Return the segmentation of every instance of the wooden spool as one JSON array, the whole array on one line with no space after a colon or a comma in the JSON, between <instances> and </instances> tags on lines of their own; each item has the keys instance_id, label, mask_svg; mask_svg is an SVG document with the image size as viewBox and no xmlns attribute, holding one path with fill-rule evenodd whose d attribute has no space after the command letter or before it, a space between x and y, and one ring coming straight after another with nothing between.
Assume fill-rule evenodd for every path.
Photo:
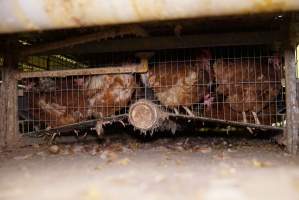
<instances>
[{"instance_id":1,"label":"wooden spool","mask_svg":"<svg viewBox=\"0 0 299 200\"><path fill-rule=\"evenodd\" d=\"M144 132L157 128L159 125L160 120L161 116L161 112L157 105L156 105L150 101L146 100L140 100L133 104L132 104L129 110L129 120L130 124L134 126L137 129Z\"/></svg>"}]
</instances>

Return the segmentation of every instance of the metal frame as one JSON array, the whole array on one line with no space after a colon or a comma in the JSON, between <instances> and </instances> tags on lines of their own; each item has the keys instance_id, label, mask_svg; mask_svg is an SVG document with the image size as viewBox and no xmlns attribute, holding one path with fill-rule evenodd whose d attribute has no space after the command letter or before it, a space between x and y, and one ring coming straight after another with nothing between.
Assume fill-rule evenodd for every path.
<instances>
[{"instance_id":1,"label":"metal frame","mask_svg":"<svg viewBox=\"0 0 299 200\"><path fill-rule=\"evenodd\" d=\"M107 74L134 73L148 73L147 67L148 61L144 58L139 68L143 70L136 70L136 64L128 64L126 68L118 67L95 68L82 70L78 69L74 70L48 71L41 72L23 73L19 74L18 79L22 79L47 77L52 78L56 85L56 80L58 81L57 93L63 92L65 89L59 89L60 85L60 79L56 79L60 77L70 77L70 81L77 78L76 76L85 76L87 80L90 78L90 75ZM261 129L282 130L282 128L278 127L272 127L271 119L269 124L263 124L253 123L252 116L248 115L249 119L248 123L244 122L244 117L239 117L236 122L227 118L217 118L216 116L214 120L212 116L208 117L198 115L202 111L196 111L195 109L196 114L193 113L193 110L186 109L185 115L191 115L188 117L204 121L216 122L224 124L224 123L232 125L244 126L248 127ZM184 66L178 66L183 61L177 60L160 60L159 56L154 59L150 63L154 71L156 65L163 68L165 62L168 63L172 63L172 67L168 64L168 70L174 73L180 70L188 70L191 66L189 62L201 64L202 60L194 60L195 58L191 58L187 55L187 60L183 60ZM253 57L250 59L259 62L266 58L258 53L254 54L256 58ZM169 116L175 116L180 117L185 116L181 113L175 112L177 113L168 113ZM201 87L203 84L207 86L207 83L202 83L199 79L195 86ZM72 84L66 88L66 92L67 91L77 90L77 88L72 88ZM201 103L194 101L196 102L190 103L198 106L202 106ZM143 90L145 87L140 85L135 87ZM174 83L167 83L171 85L166 85L162 87L174 86ZM277 83L281 84L280 80L271 80ZM88 93L88 89L84 88L83 93ZM267 115L276 115L272 112L265 114ZM186 72L181 75L183 79L187 72ZM136 97L136 99L143 98L142 94L141 96ZM158 101L150 98L149 100L154 100L155 104ZM251 85L255 83L254 80L250 80L254 83L250 83ZM171 74L169 74L169 78L171 79ZM56 94L55 91L51 94ZM160 76L159 73L155 75ZM39 97L38 93L36 97ZM178 108L181 105L177 105ZM266 65L265 67L270 67ZM40 109L36 107L35 109ZM269 55L267 54L265 57Z\"/></svg>"},{"instance_id":2,"label":"metal frame","mask_svg":"<svg viewBox=\"0 0 299 200\"><path fill-rule=\"evenodd\" d=\"M294 43L290 40L297 37L287 32L276 32L273 35L269 32L255 32L257 33L219 34L212 34L182 37L183 38L170 37L131 39L108 41L103 41L99 44L85 45L84 52L99 52L126 51L145 50L152 49L156 50L162 48L184 48L198 46L234 45L259 44L271 44L278 43L282 44L286 41L280 37L285 36L291 41L286 42L290 45L284 46L286 84L287 92L286 90L287 114L287 135L286 133L288 151L295 154L297 150L298 134L298 126L297 122L299 117L298 104L298 100L294 91L297 91L296 86L296 69L294 53ZM21 78L30 77L43 77L51 75L64 77L70 75L81 75L103 73L113 73L122 72L123 69L114 69L108 72L103 68L96 72L77 70L35 73L31 75L22 73L17 76L15 71L17 60L13 58L12 52L5 54L5 61L3 73L3 77L1 87L1 95L4 94L5 98L1 98L0 111L4 113L0 119L0 133L1 145L12 143L18 132L15 125L16 121L16 106L10 103L15 102L17 94L14 92L16 88L16 80ZM82 52L80 45L88 41L96 41L99 36L98 34L94 34L89 37L82 37L72 40L68 40L56 43L36 47L34 46L27 49L23 49L22 55L37 54L46 52L57 53L63 51L68 52L65 48L76 45L73 49L69 50L78 53ZM144 72L144 65L136 69L136 67L125 69L123 73L136 70L135 72ZM206 40L211 37L216 39L212 42ZM14 113L10 118L8 113ZM295 33L298 38L298 29Z\"/></svg>"}]
</instances>

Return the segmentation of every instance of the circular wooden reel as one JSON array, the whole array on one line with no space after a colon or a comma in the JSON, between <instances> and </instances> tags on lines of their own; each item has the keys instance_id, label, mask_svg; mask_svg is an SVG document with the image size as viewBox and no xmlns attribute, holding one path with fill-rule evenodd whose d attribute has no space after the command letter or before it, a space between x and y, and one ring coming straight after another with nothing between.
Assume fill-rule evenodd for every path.
<instances>
[{"instance_id":1,"label":"circular wooden reel","mask_svg":"<svg viewBox=\"0 0 299 200\"><path fill-rule=\"evenodd\" d=\"M129 110L129 121L133 126L141 131L145 132L149 130L152 130L159 126L159 121L161 113L157 105L156 105L150 101L146 100L140 100L133 104L132 104Z\"/></svg>"}]
</instances>

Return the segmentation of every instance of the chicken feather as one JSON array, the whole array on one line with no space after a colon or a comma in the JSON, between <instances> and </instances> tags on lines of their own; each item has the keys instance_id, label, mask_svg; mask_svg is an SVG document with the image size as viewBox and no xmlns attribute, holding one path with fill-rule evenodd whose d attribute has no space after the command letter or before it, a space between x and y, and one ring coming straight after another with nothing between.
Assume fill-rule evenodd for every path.
<instances>
[{"instance_id":1,"label":"chicken feather","mask_svg":"<svg viewBox=\"0 0 299 200\"><path fill-rule=\"evenodd\" d=\"M141 77L143 82L145 86L150 87L154 91L155 95L162 105L166 106L173 109L179 106L190 106L202 100L208 91L208 86L212 79L209 70L210 68L209 63L210 55L207 50L206 55L202 52L199 53L198 60L190 62L183 62L179 61L175 66L170 62L163 62L156 64L150 68L148 73L142 75Z\"/></svg>"}]
</instances>

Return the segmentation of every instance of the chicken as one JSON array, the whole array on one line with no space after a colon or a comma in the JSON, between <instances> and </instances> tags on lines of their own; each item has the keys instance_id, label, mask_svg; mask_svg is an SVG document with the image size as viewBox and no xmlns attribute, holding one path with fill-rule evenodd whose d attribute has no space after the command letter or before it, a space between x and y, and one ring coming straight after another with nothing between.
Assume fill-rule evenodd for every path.
<instances>
[{"instance_id":1,"label":"chicken","mask_svg":"<svg viewBox=\"0 0 299 200\"><path fill-rule=\"evenodd\" d=\"M34 98L38 99L34 105L35 109L33 111L33 115L34 119L37 119L46 123L48 127L52 127L52 128L61 126L75 123L87 119L84 109L84 103L83 94L73 91L67 92L59 92L55 94L50 95L50 93L39 96L40 97L35 96Z\"/></svg>"},{"instance_id":2,"label":"chicken","mask_svg":"<svg viewBox=\"0 0 299 200\"><path fill-rule=\"evenodd\" d=\"M69 124L71 124L87 119L87 115L84 108L84 104L85 100L82 91L79 90L77 85L70 90L59 89L61 84L66 86L69 81L61 79L59 81L60 84L54 80L47 78L49 79L38 79L38 82L31 82L27 90L29 90L27 94L29 102L29 113L31 113L33 119L39 124L44 123L49 128L53 128Z\"/></svg>"},{"instance_id":3,"label":"chicken","mask_svg":"<svg viewBox=\"0 0 299 200\"><path fill-rule=\"evenodd\" d=\"M80 89L83 84L82 80L84 80L84 79L76 77L70 77L68 78L34 78L26 79L22 81L24 84L27 91L31 90L35 92L51 92L63 90L69 90L76 89L76 90Z\"/></svg>"},{"instance_id":4,"label":"chicken","mask_svg":"<svg viewBox=\"0 0 299 200\"><path fill-rule=\"evenodd\" d=\"M45 123L47 127L53 128L78 122L93 118L100 118L109 116L127 106L135 89L135 83L134 76L130 74L121 74L119 75L98 75L90 76L84 79L83 77L71 79L62 79L58 78L54 79L47 78L34 80L35 81L27 86L29 102L29 110L34 120Z\"/></svg>"},{"instance_id":5,"label":"chicken","mask_svg":"<svg viewBox=\"0 0 299 200\"><path fill-rule=\"evenodd\" d=\"M176 63L172 63L167 61L156 64L150 68L148 73L142 75L142 81L146 87L153 89L155 95L162 105L175 110L177 114L178 112L175 107L182 106L186 110L188 114L192 115L192 112L187 108L190 106L198 102L203 100L204 97L208 92L209 85L212 80L212 73L210 73L210 60L211 56L210 52L206 50L203 50L198 53L196 57L196 61L189 62L185 62L179 61Z\"/></svg>"},{"instance_id":6,"label":"chicken","mask_svg":"<svg viewBox=\"0 0 299 200\"><path fill-rule=\"evenodd\" d=\"M84 86L83 87L85 92L86 98L87 96L88 115L92 116L96 118L106 117L118 111L127 106L136 88L135 80L133 75L129 74L119 74L117 75L101 75L88 77L84 82Z\"/></svg>"},{"instance_id":7,"label":"chicken","mask_svg":"<svg viewBox=\"0 0 299 200\"><path fill-rule=\"evenodd\" d=\"M216 60L213 66L214 73L217 86L216 91L216 95L222 95L224 99L224 105L219 111L220 113L217 118L224 119L229 119L233 121L240 121L239 118L244 122L254 122L250 120L253 119L255 123L259 123L259 117L264 117L258 114L260 113L264 113L264 108L269 107L269 103L273 102L280 92L281 91L282 67L278 56L274 56L268 59L267 58L251 59L234 59L236 60L220 59ZM210 112L215 113L216 106L212 106L214 110ZM213 117L216 114L212 114ZM265 121L271 121L270 119ZM209 113L205 113L205 115Z\"/></svg>"}]
</instances>

